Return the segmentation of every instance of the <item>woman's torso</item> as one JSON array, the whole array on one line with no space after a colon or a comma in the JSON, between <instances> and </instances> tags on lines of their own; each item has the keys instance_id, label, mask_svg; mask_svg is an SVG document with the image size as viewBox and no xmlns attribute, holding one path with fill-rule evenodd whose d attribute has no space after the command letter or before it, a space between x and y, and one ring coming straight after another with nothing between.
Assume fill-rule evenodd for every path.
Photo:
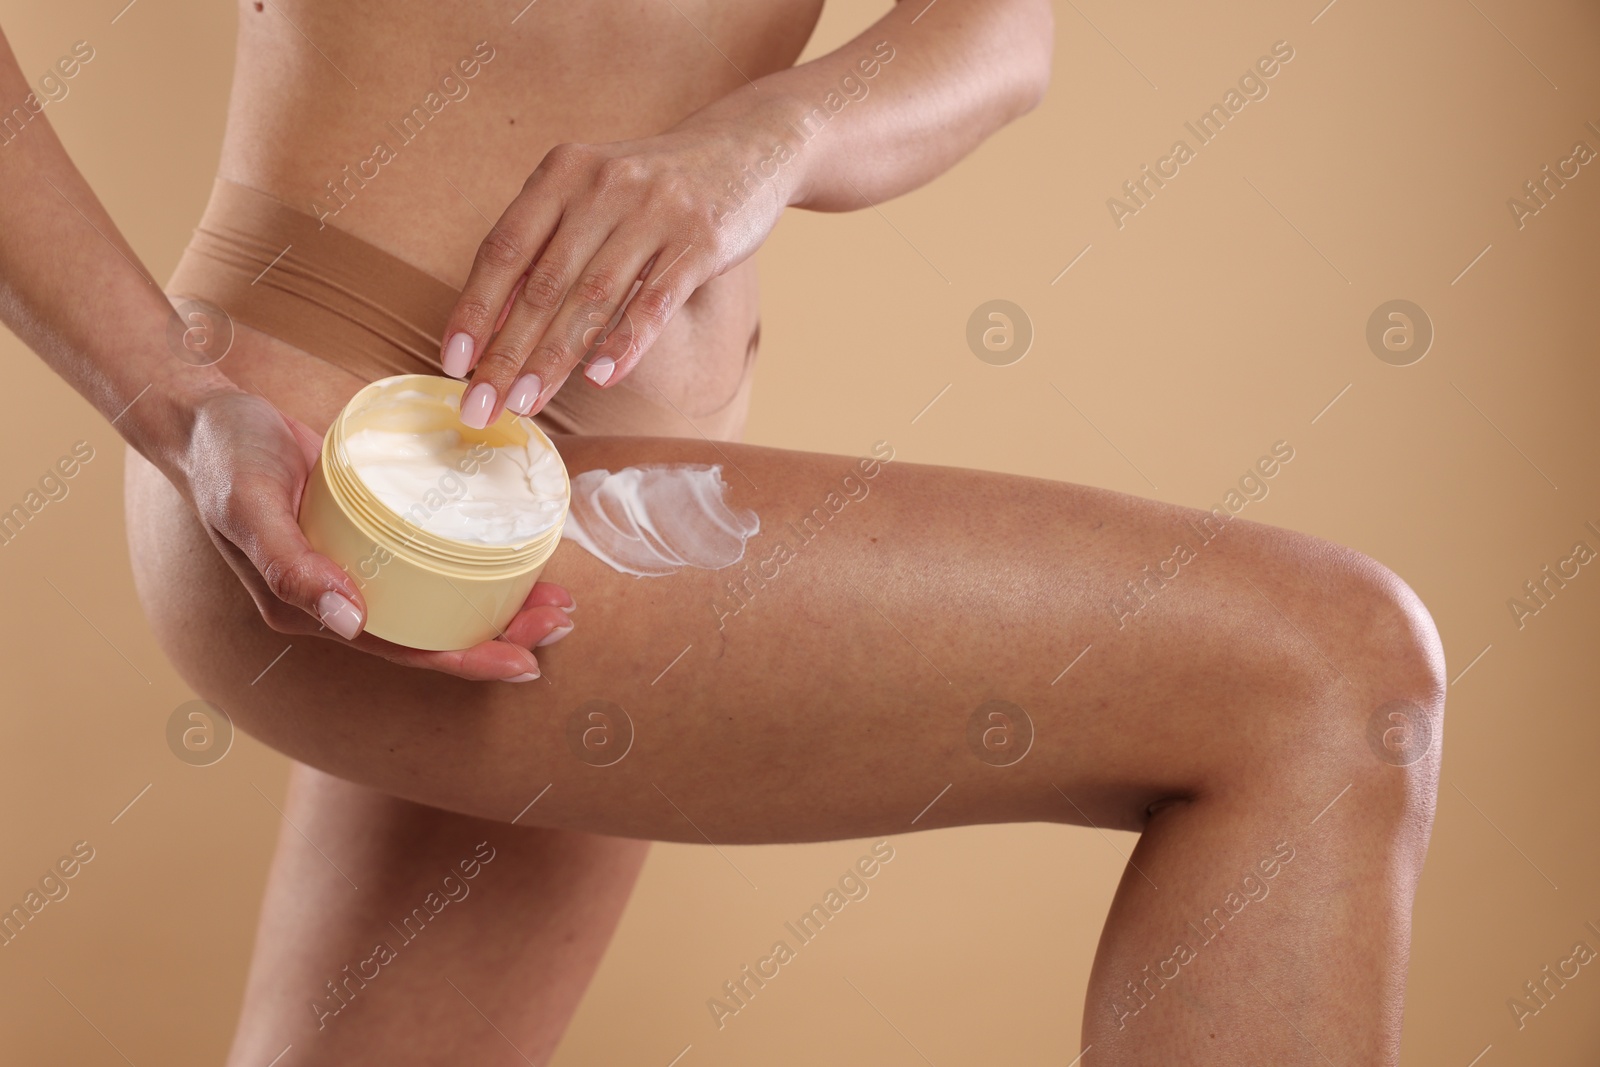
<instances>
[{"instance_id":1,"label":"woman's torso","mask_svg":"<svg viewBox=\"0 0 1600 1067\"><path fill-rule=\"evenodd\" d=\"M388 252L456 288L463 284L481 237L550 148L562 142L606 142L652 136L754 77L792 65L816 23L821 0L784 0L756 5L679 0L643 5L545 0L442 5L414 0L292 4L240 0L238 53L218 176L260 190ZM753 260L700 287L631 376L636 386L656 389L691 416L720 406L738 387L759 316ZM287 345L241 330L241 342L221 367L314 425L324 424L359 381Z\"/></svg>"}]
</instances>

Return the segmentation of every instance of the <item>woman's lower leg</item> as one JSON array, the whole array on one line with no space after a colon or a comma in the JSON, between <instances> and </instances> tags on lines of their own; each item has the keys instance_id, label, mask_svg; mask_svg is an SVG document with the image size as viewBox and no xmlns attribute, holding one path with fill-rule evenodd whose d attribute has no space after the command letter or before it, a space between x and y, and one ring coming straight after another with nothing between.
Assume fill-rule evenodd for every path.
<instances>
[{"instance_id":1,"label":"woman's lower leg","mask_svg":"<svg viewBox=\"0 0 1600 1067\"><path fill-rule=\"evenodd\" d=\"M1430 621L1406 593L1380 594L1337 626L1322 626L1301 639L1306 684L1287 686L1247 712L1250 730L1218 732L1214 769L1188 794L1154 806L1107 918L1085 1001L1084 1067L1100 1064L1397 1064L1412 904L1432 821L1438 776L1443 704L1443 660ZM1315 619L1311 604L1283 598L1285 618Z\"/></svg>"},{"instance_id":2,"label":"woman's lower leg","mask_svg":"<svg viewBox=\"0 0 1600 1067\"><path fill-rule=\"evenodd\" d=\"M416 805L295 764L280 839L262 910L243 1009L229 1061L234 1067L444 1063L548 1062L602 957L648 850L647 842L511 824L515 811L496 823Z\"/></svg>"}]
</instances>

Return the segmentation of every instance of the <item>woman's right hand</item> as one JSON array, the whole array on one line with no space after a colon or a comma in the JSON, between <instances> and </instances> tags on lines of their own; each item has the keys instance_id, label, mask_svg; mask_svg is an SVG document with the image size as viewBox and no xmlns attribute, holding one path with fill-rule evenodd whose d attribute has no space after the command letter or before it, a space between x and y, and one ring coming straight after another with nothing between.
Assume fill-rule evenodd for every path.
<instances>
[{"instance_id":1,"label":"woman's right hand","mask_svg":"<svg viewBox=\"0 0 1600 1067\"><path fill-rule=\"evenodd\" d=\"M302 493L321 446L319 435L257 395L237 390L218 390L193 401L185 454L164 469L197 512L210 538L246 587L267 625L281 633L336 637L354 647L402 665L436 670L471 680L527 681L539 676L533 648L559 640L571 631L573 600L563 586L539 582L503 636L460 651L429 651L407 648L361 632L366 612L361 592L345 570L310 546L296 520Z\"/></svg>"}]
</instances>

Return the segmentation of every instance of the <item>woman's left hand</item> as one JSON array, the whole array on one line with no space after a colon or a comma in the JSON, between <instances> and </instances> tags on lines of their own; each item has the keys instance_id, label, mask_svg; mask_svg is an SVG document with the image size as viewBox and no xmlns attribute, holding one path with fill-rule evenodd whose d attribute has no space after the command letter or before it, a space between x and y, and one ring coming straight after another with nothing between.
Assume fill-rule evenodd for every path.
<instances>
[{"instance_id":1,"label":"woman's left hand","mask_svg":"<svg viewBox=\"0 0 1600 1067\"><path fill-rule=\"evenodd\" d=\"M507 407L520 414L536 414L582 361L585 376L602 388L624 378L687 299L701 285L747 258L766 239L790 198L793 168L784 168L792 150L751 129L724 124L677 130L642 140L595 145L560 144L550 150L482 242L466 284L447 325L442 360L446 374L473 377L462 401L462 421L480 429Z\"/></svg>"}]
</instances>

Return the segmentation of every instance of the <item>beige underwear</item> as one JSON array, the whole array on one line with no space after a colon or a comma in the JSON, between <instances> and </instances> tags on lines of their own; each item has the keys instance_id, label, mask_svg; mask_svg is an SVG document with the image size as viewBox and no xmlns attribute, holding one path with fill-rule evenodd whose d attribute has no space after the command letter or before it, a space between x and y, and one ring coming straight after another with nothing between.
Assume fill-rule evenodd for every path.
<instances>
[{"instance_id":1,"label":"beige underwear","mask_svg":"<svg viewBox=\"0 0 1600 1067\"><path fill-rule=\"evenodd\" d=\"M204 215L166 288L173 295L204 300L227 313L232 320L283 341L368 381L400 373L443 373L439 358L444 326L460 292L406 262L255 189L218 178ZM606 390L569 384L558 392L535 419L547 432L593 435L697 436L725 439L735 434L747 406L757 340L752 336L741 381L732 398L715 411L688 420L651 388L635 388L628 379Z\"/></svg>"}]
</instances>

